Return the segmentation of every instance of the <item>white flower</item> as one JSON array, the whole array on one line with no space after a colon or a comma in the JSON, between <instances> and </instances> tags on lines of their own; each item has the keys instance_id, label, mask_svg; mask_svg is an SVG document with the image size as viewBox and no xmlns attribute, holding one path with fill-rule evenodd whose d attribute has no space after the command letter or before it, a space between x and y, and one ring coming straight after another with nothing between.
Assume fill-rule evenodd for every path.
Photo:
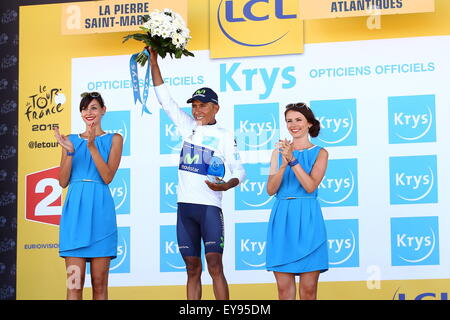
<instances>
[{"instance_id":1,"label":"white flower","mask_svg":"<svg viewBox=\"0 0 450 320\"><path fill-rule=\"evenodd\" d=\"M173 13L174 17L174 21L175 21L184 25L185 25L185 23L182 17L182 16L175 12Z\"/></svg>"},{"instance_id":2,"label":"white flower","mask_svg":"<svg viewBox=\"0 0 450 320\"><path fill-rule=\"evenodd\" d=\"M152 28L151 31L151 35L153 36L157 35L155 36L161 36L162 31L161 28L157 27L156 28Z\"/></svg>"},{"instance_id":3,"label":"white flower","mask_svg":"<svg viewBox=\"0 0 450 320\"><path fill-rule=\"evenodd\" d=\"M166 39L171 37L171 33L166 30L162 30L161 32L161 36Z\"/></svg>"},{"instance_id":4,"label":"white flower","mask_svg":"<svg viewBox=\"0 0 450 320\"><path fill-rule=\"evenodd\" d=\"M179 48L184 50L190 38L190 32L185 23L182 16L168 8L167 8L162 10L155 9L148 14L149 20L141 25L141 26L149 32L150 36L154 40L153 45L159 45L158 51L163 55L163 53L170 53L171 55L177 53L179 58ZM189 52L183 51L183 55L192 54ZM141 61L140 64L144 65L146 61ZM160 37L163 39L156 39L156 37ZM172 45L168 46L166 45L171 43Z\"/></svg>"},{"instance_id":5,"label":"white flower","mask_svg":"<svg viewBox=\"0 0 450 320\"><path fill-rule=\"evenodd\" d=\"M178 48L183 48L185 44L185 39L180 35L179 34L175 34L172 38L172 43Z\"/></svg>"},{"instance_id":6,"label":"white flower","mask_svg":"<svg viewBox=\"0 0 450 320\"><path fill-rule=\"evenodd\" d=\"M174 20L172 24L173 27L176 31L177 29L181 30L185 29L184 23L183 25L180 21L176 20Z\"/></svg>"},{"instance_id":7,"label":"white flower","mask_svg":"<svg viewBox=\"0 0 450 320\"><path fill-rule=\"evenodd\" d=\"M152 28L152 24L151 20L148 21L143 24L143 27L149 30L153 29Z\"/></svg>"},{"instance_id":8,"label":"white flower","mask_svg":"<svg viewBox=\"0 0 450 320\"><path fill-rule=\"evenodd\" d=\"M168 14L173 15L174 13L171 9L167 8L166 7L163 11L163 12L166 16Z\"/></svg>"}]
</instances>

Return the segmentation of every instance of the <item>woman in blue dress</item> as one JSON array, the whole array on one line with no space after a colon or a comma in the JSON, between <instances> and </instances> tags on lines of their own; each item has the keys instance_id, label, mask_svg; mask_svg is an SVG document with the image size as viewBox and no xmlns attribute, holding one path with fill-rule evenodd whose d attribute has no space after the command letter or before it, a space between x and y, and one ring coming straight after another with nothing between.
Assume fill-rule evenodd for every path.
<instances>
[{"instance_id":1,"label":"woman in blue dress","mask_svg":"<svg viewBox=\"0 0 450 320\"><path fill-rule=\"evenodd\" d=\"M108 299L108 279L110 260L117 256L117 228L114 202L108 186L113 179L121 160L123 140L121 135L106 133L101 126L101 120L106 111L103 99L98 92L82 93L80 104L81 117L86 126L86 131L80 134L61 135L58 128L55 129L55 136L62 148L62 152L59 176L59 184L64 188L69 186L62 212L60 224L60 234L59 253L65 260L67 275L67 299L82 299L86 267L86 262L90 261L93 299Z\"/></svg>"},{"instance_id":2,"label":"woman in blue dress","mask_svg":"<svg viewBox=\"0 0 450 320\"><path fill-rule=\"evenodd\" d=\"M296 289L295 276L300 274L299 294L301 299L316 299L319 274L328 270L328 260L327 239L324 221L319 203L317 199L317 189L323 178L327 167L328 157L328 152L324 149L311 143L308 136L316 137L320 130L320 123L315 117L311 109L304 103L288 104L284 113L288 131L292 137L292 141L280 140L272 154L267 189L269 195L276 195L276 200L272 209L268 227L266 261L266 269L274 272L277 283L279 299L296 299Z\"/></svg>"}]
</instances>

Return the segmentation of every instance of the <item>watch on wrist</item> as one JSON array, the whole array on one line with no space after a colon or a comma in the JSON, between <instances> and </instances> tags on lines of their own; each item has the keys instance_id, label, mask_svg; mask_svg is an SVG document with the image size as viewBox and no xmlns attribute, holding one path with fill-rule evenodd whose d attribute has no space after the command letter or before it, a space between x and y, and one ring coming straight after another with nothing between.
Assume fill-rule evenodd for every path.
<instances>
[{"instance_id":1,"label":"watch on wrist","mask_svg":"<svg viewBox=\"0 0 450 320\"><path fill-rule=\"evenodd\" d=\"M68 156L74 156L75 152L71 152L67 151L66 154Z\"/></svg>"},{"instance_id":2,"label":"watch on wrist","mask_svg":"<svg viewBox=\"0 0 450 320\"><path fill-rule=\"evenodd\" d=\"M291 168L292 167L298 164L299 163L297 159L293 159L295 160L291 160L288 164Z\"/></svg>"}]
</instances>

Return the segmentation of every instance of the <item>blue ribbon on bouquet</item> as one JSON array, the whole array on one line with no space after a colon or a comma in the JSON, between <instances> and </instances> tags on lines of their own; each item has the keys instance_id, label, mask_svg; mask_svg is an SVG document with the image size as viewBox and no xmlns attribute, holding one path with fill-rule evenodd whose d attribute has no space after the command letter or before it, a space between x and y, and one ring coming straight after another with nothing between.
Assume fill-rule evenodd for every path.
<instances>
[{"instance_id":1,"label":"blue ribbon on bouquet","mask_svg":"<svg viewBox=\"0 0 450 320\"><path fill-rule=\"evenodd\" d=\"M142 53L146 54L148 58L147 63L147 69L145 77L143 92L143 99L141 99L140 89L139 84L139 79L138 72L137 63L135 59L140 53L133 54L130 59L130 72L133 89L134 97L134 104L138 101L142 104L142 115L145 111L145 113L152 114L147 108L146 106L148 95L150 83L150 63L149 59L150 59L148 51L144 50Z\"/></svg>"}]
</instances>

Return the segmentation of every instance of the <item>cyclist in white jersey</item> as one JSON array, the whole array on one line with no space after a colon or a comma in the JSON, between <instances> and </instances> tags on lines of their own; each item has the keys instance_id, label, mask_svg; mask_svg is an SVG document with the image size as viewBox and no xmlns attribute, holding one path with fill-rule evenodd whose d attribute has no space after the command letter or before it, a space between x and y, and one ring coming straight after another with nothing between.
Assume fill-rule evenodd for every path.
<instances>
[{"instance_id":1,"label":"cyclist in white jersey","mask_svg":"<svg viewBox=\"0 0 450 320\"><path fill-rule=\"evenodd\" d=\"M219 109L218 95L210 88L199 88L186 103L192 103L192 116L182 111L172 98L162 78L157 59L157 52L150 48L146 48L150 54L152 80L158 100L167 114L178 128L183 139L178 176L177 240L179 248L185 262L188 276L187 283L187 299L201 299L202 290L200 277L202 272L201 255L201 239L203 239L208 270L212 278L214 292L216 299L229 299L228 285L223 272L222 258L224 243L224 226L221 206L222 192L235 187L245 178L245 172L241 163L234 135L225 129L218 126L215 116ZM231 174L231 178L227 181L222 183L209 182L206 176L210 162L212 156L222 158Z\"/></svg>"}]
</instances>

